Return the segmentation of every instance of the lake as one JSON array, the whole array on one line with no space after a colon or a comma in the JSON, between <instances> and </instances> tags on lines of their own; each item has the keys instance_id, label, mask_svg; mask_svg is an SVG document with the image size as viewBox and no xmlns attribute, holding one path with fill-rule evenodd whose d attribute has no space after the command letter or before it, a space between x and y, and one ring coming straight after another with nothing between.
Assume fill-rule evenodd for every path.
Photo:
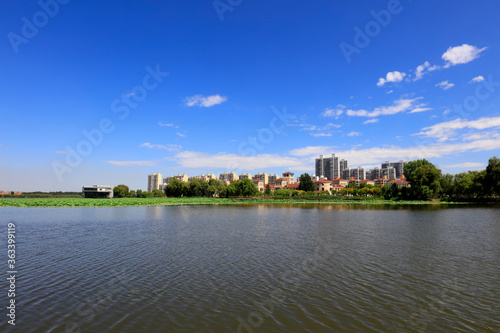
<instances>
[{"instance_id":1,"label":"lake","mask_svg":"<svg viewBox=\"0 0 500 333\"><path fill-rule=\"evenodd\" d=\"M2 260L0 264L1 280L0 286L1 332L421 332L500 332L500 209L493 207L388 206L308 205L297 207L286 205L194 206L95 208L0 208ZM15 223L16 238L15 327L7 323L6 308L9 304L7 273L7 224Z\"/></svg>"}]
</instances>

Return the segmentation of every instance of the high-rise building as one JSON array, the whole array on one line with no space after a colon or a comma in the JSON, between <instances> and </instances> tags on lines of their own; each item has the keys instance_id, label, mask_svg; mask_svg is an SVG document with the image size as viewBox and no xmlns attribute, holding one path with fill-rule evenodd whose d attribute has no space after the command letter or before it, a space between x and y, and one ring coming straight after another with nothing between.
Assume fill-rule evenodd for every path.
<instances>
[{"instance_id":1,"label":"high-rise building","mask_svg":"<svg viewBox=\"0 0 500 333\"><path fill-rule=\"evenodd\" d=\"M147 190L148 192L152 192L155 189L159 190L162 183L162 175L159 173L156 173L148 175L148 181Z\"/></svg>"},{"instance_id":2,"label":"high-rise building","mask_svg":"<svg viewBox=\"0 0 500 333\"><path fill-rule=\"evenodd\" d=\"M264 185L267 185L269 182L268 174L266 173L259 173L253 176L253 180L255 180L259 179L263 181Z\"/></svg>"},{"instance_id":3,"label":"high-rise building","mask_svg":"<svg viewBox=\"0 0 500 333\"><path fill-rule=\"evenodd\" d=\"M324 178L332 180L341 176L341 164L339 158L334 154L332 154L331 157L324 158L321 154L315 161L315 174L321 178L320 179ZM347 161L343 160L342 166L348 165Z\"/></svg>"},{"instance_id":4,"label":"high-rise building","mask_svg":"<svg viewBox=\"0 0 500 333\"><path fill-rule=\"evenodd\" d=\"M349 165L347 160L341 159L340 162L340 175L341 175L343 170L348 169L349 169Z\"/></svg>"},{"instance_id":5,"label":"high-rise building","mask_svg":"<svg viewBox=\"0 0 500 333\"><path fill-rule=\"evenodd\" d=\"M373 180L381 178L381 169L377 167L376 167L373 169L368 171L366 176L367 178L368 179Z\"/></svg>"},{"instance_id":6,"label":"high-rise building","mask_svg":"<svg viewBox=\"0 0 500 333\"><path fill-rule=\"evenodd\" d=\"M404 167L408 163L402 160L401 160L398 162L393 162L385 161L387 162L381 164L381 169L385 169L391 167L393 167L395 170L395 177L393 178L388 178L391 179L397 179L401 178L401 175L404 174Z\"/></svg>"},{"instance_id":7,"label":"high-rise building","mask_svg":"<svg viewBox=\"0 0 500 333\"><path fill-rule=\"evenodd\" d=\"M389 180L393 179L397 179L397 173L396 168L389 166L390 167L383 168L382 171L382 176L387 176L385 177Z\"/></svg>"},{"instance_id":8,"label":"high-rise building","mask_svg":"<svg viewBox=\"0 0 500 333\"><path fill-rule=\"evenodd\" d=\"M277 174L273 174L275 175L268 175L268 178L269 184L274 185L275 185L276 181L276 180L280 178Z\"/></svg>"},{"instance_id":9,"label":"high-rise building","mask_svg":"<svg viewBox=\"0 0 500 333\"><path fill-rule=\"evenodd\" d=\"M168 185L168 184L172 179L176 179L182 182L188 183L188 176L185 174L178 174L180 175L165 177L163 181L164 184L162 185Z\"/></svg>"},{"instance_id":10,"label":"high-rise building","mask_svg":"<svg viewBox=\"0 0 500 333\"><path fill-rule=\"evenodd\" d=\"M230 173L226 172L220 174L219 179L220 180L226 183L231 183L239 180L239 177L234 171Z\"/></svg>"},{"instance_id":11,"label":"high-rise building","mask_svg":"<svg viewBox=\"0 0 500 333\"><path fill-rule=\"evenodd\" d=\"M243 174L239 175L239 180L246 179L244 178L252 180L252 178L251 174L247 173L248 174Z\"/></svg>"},{"instance_id":12,"label":"high-rise building","mask_svg":"<svg viewBox=\"0 0 500 333\"><path fill-rule=\"evenodd\" d=\"M350 177L354 178L355 181L358 182L366 179L366 173L364 167L359 167L355 168L351 168L350 171Z\"/></svg>"}]
</instances>

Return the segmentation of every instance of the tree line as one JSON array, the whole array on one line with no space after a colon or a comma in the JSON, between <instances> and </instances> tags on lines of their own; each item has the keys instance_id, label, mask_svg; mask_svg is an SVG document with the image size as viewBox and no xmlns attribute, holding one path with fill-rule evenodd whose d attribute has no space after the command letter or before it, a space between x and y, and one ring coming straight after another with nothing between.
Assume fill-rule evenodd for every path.
<instances>
[{"instance_id":1,"label":"tree line","mask_svg":"<svg viewBox=\"0 0 500 333\"><path fill-rule=\"evenodd\" d=\"M485 170L479 171L470 171L459 173L455 175L444 174L433 164L425 159L421 159L408 162L404 169L405 179L410 182L410 187L400 187L395 183L387 184L383 186L351 183L337 192L332 193L336 196L363 197L383 198L389 200L426 200L433 199L456 200L465 200L489 198L495 198L500 195L500 159L496 157L491 157ZM285 188L276 190L272 193L268 183L263 194L260 192L254 182L249 179L243 179L226 185L220 180L203 181L192 177L187 184L174 178L165 187L163 192L155 189L151 192L129 190L128 186L122 184L114 187L114 197L137 197L141 198L158 197L238 197L243 196L250 197L262 195L280 197L291 197L324 196L331 195L327 192L315 192L315 184L309 173L304 173L299 178L299 185L298 190Z\"/></svg>"}]
</instances>

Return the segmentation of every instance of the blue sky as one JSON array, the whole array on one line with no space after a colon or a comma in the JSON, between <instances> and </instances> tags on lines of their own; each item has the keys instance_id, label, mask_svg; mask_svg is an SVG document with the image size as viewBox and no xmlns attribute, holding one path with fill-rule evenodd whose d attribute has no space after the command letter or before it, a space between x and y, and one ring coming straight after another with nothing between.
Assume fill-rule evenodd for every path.
<instances>
[{"instance_id":1,"label":"blue sky","mask_svg":"<svg viewBox=\"0 0 500 333\"><path fill-rule=\"evenodd\" d=\"M285 171L314 173L313 162L317 155L334 153L350 161L350 165L371 167L387 160L426 158L449 173L485 168L489 157L498 156L500 145L500 42L499 3L494 1L314 1L192 1L51 1L10 1L4 5L4 17L1 21L0 65L0 190L34 191L81 190L82 185L124 183L135 189L146 189L148 173L159 172L166 176L185 172L190 176L228 171L281 173Z\"/></svg>"}]
</instances>

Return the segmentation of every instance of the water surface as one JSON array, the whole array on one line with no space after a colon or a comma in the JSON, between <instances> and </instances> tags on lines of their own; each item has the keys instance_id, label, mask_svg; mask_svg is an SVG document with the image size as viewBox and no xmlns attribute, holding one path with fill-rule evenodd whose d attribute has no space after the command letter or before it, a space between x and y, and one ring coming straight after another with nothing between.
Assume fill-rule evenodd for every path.
<instances>
[{"instance_id":1,"label":"water surface","mask_svg":"<svg viewBox=\"0 0 500 333\"><path fill-rule=\"evenodd\" d=\"M1 208L2 248L6 249L7 222L16 223L18 277L16 295L17 313L16 328L8 325L4 309L0 325L1 332L496 332L500 331L500 209L493 207L436 207L311 205L300 207L259 205L255 206L197 206L94 208ZM0 307L6 308L8 285L2 277Z\"/></svg>"}]
</instances>

